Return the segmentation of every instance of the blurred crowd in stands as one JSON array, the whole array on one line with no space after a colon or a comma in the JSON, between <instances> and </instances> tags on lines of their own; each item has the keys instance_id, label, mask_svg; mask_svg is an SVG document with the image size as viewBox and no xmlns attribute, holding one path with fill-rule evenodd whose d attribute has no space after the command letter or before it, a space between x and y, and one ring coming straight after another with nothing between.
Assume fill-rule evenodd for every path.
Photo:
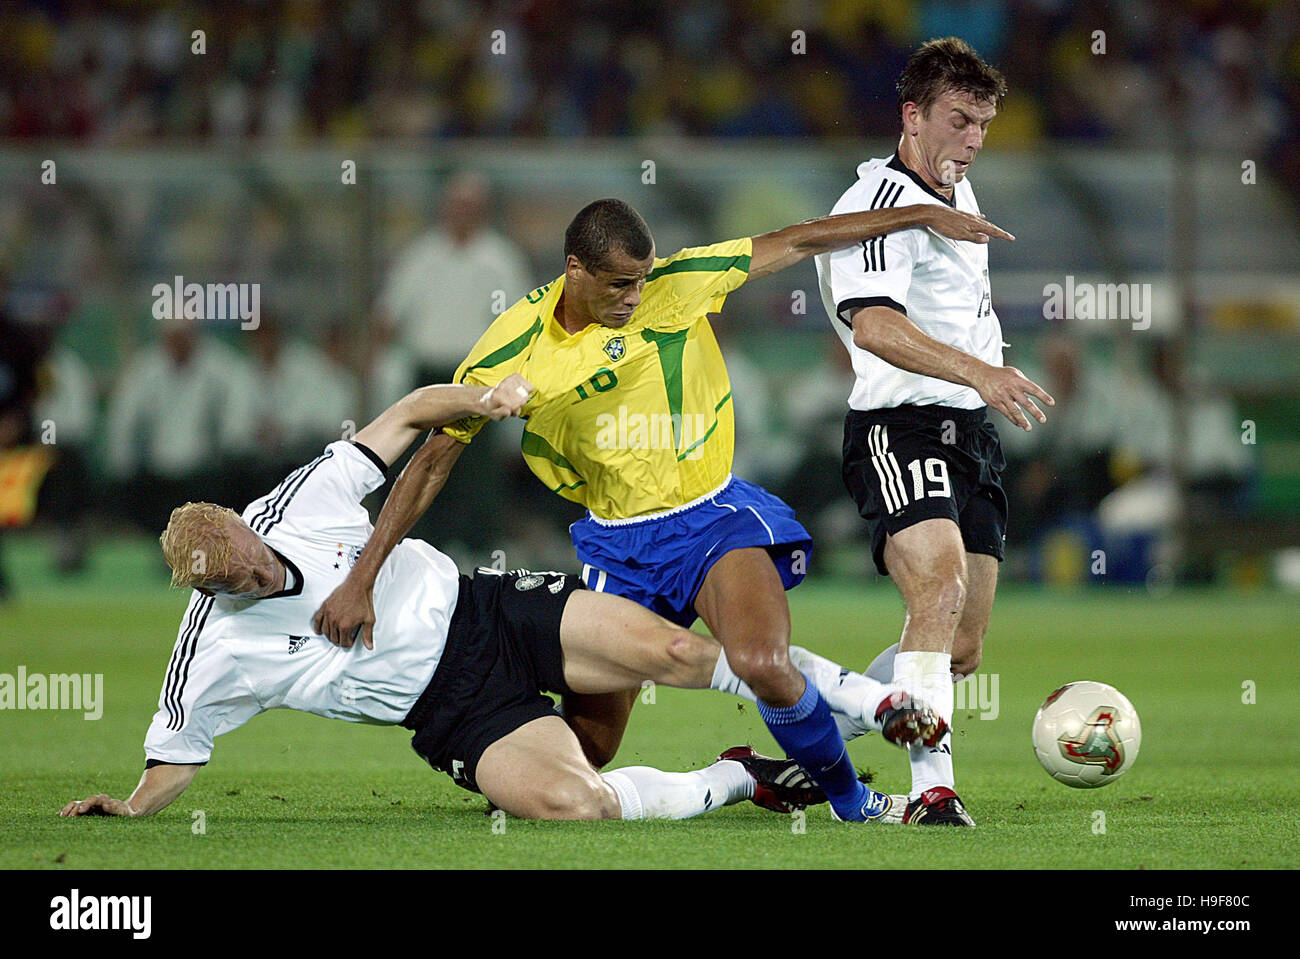
<instances>
[{"instance_id":1,"label":"blurred crowd in stands","mask_svg":"<svg viewBox=\"0 0 1300 959\"><path fill-rule=\"evenodd\" d=\"M121 145L201 139L223 145L353 141L373 137L505 136L557 137L673 134L753 137L891 135L896 124L893 84L911 48L929 37L960 34L1013 81L997 131L1002 146L1032 144L1044 138L1076 138L1140 147L1167 143L1171 96L1182 94L1196 150L1223 148L1275 164L1289 183L1300 170L1300 25L1292 3L1261 0L813 0L693 0L649 5L638 0L534 0L508 3L467 0L266 0L262 2L47 0L0 5L0 136Z\"/></svg>"},{"instance_id":2,"label":"blurred crowd in stands","mask_svg":"<svg viewBox=\"0 0 1300 959\"><path fill-rule=\"evenodd\" d=\"M630 0L245 2L46 2L0 3L0 143L54 142L105 151L142 146L208 146L233 157L250 148L503 136L558 142L581 136L894 137L897 129L893 83L911 48L926 37L960 33L1010 77L1012 91L997 122L998 147L1030 146L1060 138L1143 148L1169 145L1171 95L1181 92L1194 148L1261 160L1285 189L1300 184L1300 21L1289 4L1211 0L1145 3L1053 0L690 0L650 5ZM36 518L55 533L59 567L73 572L84 563L91 529L131 525L156 536L173 505L199 498L242 506L332 440L347 436L414 385L446 380L495 314L559 270L540 266L491 224L506 219L482 177L467 172L438 185L437 224L420 223L421 207L384 211L408 227L358 241L353 213L291 185L228 204L180 177L153 195L62 190L57 201L30 189L0 211L0 530ZM1192 390L1184 462L1192 504L1177 501L1174 405L1164 345L1148 340L1124 355L1060 329L1038 340L1038 362L1016 360L1061 401L1048 428L1023 435L1003 424L1012 512L1011 551L1024 576L1078 578L1068 567L1104 547L1119 577L1131 546L1133 578L1141 578L1173 526L1199 509L1228 517L1249 501L1257 467L1230 399L1207 388ZM841 425L852 376L837 340L803 330L798 343L814 360L794 383L745 349L743 319L718 321L736 396L737 471L785 496L826 551L843 544L863 559L862 526L840 482ZM497 548L561 569L571 558L564 529L582 510L546 492L521 463L518 423L495 424L457 466L439 509L414 532L449 547L462 563L486 563ZM179 320L151 325L123 278L164 275L179 263L227 276L274 278L286 296L268 290L256 330ZM374 277L371 302L347 302L339 274ZM531 222L512 217L507 232L535 237L553 210Z\"/></svg>"},{"instance_id":3,"label":"blurred crowd in stands","mask_svg":"<svg viewBox=\"0 0 1300 959\"><path fill-rule=\"evenodd\" d=\"M242 505L261 495L332 440L348 437L418 384L451 382L456 368L496 314L535 286L520 249L489 226L488 183L481 175L467 173L453 179L443 193L438 223L395 256L364 329L342 321L313 325L269 303L244 330L239 320L163 319L152 336L106 379L61 336L76 304L67 294L14 293L0 280L0 455L19 446L40 451L49 462L0 462L0 525L24 525L22 487L27 480L40 489L37 518L57 527L59 567L74 572L83 563L88 542L86 516L155 533L165 527L171 508L191 499ZM502 444L518 444L518 426L506 425L486 434L489 452L464 458L443 497L456 506L415 531L450 546L481 548L506 542L499 508L512 482L525 479L522 466L501 455ZM525 490L514 501L523 502L545 499Z\"/></svg>"},{"instance_id":4,"label":"blurred crowd in stands","mask_svg":"<svg viewBox=\"0 0 1300 959\"><path fill-rule=\"evenodd\" d=\"M168 319L108 382L57 336L71 304L63 295L27 304L23 323L10 317L16 298L0 293L0 451L25 446L48 454L36 517L54 533L60 569L76 571L85 560L89 524L158 533L173 507L191 499L243 506L335 439L346 438L412 387L452 380L457 366L495 315L537 284L520 249L491 226L488 182L476 173L462 173L443 190L438 222L391 258L362 337L346 322L304 327L270 303L252 328ZM1060 327L1038 339L1037 356L1016 361L1059 400L1048 426L1027 435L999 421L1009 460L1006 482L1014 519L1008 549L1022 576L1077 582L1096 548L1109 555L1108 582L1143 580L1181 517L1231 516L1247 505L1256 466L1231 400L1204 385L1193 389L1186 404L1188 446L1176 447L1175 401L1166 342L1156 339L1129 363L1090 349L1090 342ZM801 332L787 357L812 350L796 377L766 365L731 334L746 323L732 309L714 320L732 378L737 425L736 472L770 488L794 506L822 550L855 553L865 567L864 528L839 480L843 419L853 378L847 354L835 337ZM520 421L492 425L459 462L438 504L415 530L468 564L489 564L494 550L563 568L570 556L565 530L582 509L549 493L531 476L518 453ZM1174 479L1176 451L1183 448L1191 502L1183 501ZM0 491L15 476L0 464ZM387 486L369 504L378 508Z\"/></svg>"}]
</instances>

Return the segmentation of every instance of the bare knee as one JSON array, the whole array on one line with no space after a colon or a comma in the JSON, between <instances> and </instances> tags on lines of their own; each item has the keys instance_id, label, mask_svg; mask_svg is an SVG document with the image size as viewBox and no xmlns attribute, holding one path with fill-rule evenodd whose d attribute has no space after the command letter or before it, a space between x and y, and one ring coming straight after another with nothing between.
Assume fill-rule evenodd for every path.
<instances>
[{"instance_id":1,"label":"bare knee","mask_svg":"<svg viewBox=\"0 0 1300 959\"><path fill-rule=\"evenodd\" d=\"M959 620L964 610L967 596L967 577L964 569L953 569L942 577L936 588L935 608L938 613Z\"/></svg>"},{"instance_id":2,"label":"bare knee","mask_svg":"<svg viewBox=\"0 0 1300 959\"><path fill-rule=\"evenodd\" d=\"M536 814L527 818L554 820L592 820L620 818L621 812L616 793L601 779L594 774L590 777L582 776L569 777L547 789L544 794L538 798Z\"/></svg>"},{"instance_id":3,"label":"bare knee","mask_svg":"<svg viewBox=\"0 0 1300 959\"><path fill-rule=\"evenodd\" d=\"M710 684L720 648L716 640L683 628L675 628L669 632L663 651L662 678L658 681L681 688L707 688Z\"/></svg>"},{"instance_id":4,"label":"bare knee","mask_svg":"<svg viewBox=\"0 0 1300 959\"><path fill-rule=\"evenodd\" d=\"M787 643L765 642L753 642L734 647L727 654L729 664L733 672L750 687L759 699L769 702L796 701L802 691L803 679L791 661Z\"/></svg>"},{"instance_id":5,"label":"bare knee","mask_svg":"<svg viewBox=\"0 0 1300 959\"><path fill-rule=\"evenodd\" d=\"M932 620L949 626L955 630L960 622L967 598L967 575L963 565L955 563L943 570L934 572L913 590L908 602L908 616L912 619Z\"/></svg>"}]
</instances>

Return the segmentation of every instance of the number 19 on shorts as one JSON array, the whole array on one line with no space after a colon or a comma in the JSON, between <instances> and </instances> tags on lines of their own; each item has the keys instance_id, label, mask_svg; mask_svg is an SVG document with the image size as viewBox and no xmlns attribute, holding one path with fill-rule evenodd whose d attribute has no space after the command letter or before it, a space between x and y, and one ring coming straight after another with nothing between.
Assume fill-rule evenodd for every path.
<instances>
[{"instance_id":1,"label":"number 19 on shorts","mask_svg":"<svg viewBox=\"0 0 1300 959\"><path fill-rule=\"evenodd\" d=\"M915 458L906 464L906 471L910 476L910 484L904 475L893 452L888 449L887 427L877 426L872 429L870 441L873 452L871 460L879 480L885 507L890 514L896 513L911 502L929 498L951 498L952 492L946 461L938 457Z\"/></svg>"}]
</instances>

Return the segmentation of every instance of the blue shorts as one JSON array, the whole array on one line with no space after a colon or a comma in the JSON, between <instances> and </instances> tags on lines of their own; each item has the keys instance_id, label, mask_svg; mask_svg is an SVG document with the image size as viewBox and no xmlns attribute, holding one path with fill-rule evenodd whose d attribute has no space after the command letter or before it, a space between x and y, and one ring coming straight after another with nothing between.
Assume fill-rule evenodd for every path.
<instances>
[{"instance_id":1,"label":"blue shorts","mask_svg":"<svg viewBox=\"0 0 1300 959\"><path fill-rule=\"evenodd\" d=\"M786 590L802 582L812 551L812 539L786 503L759 487L740 478L732 478L718 490L677 509L643 518L615 521L600 521L590 515L569 527L578 558L584 563L582 577L588 588L629 598L679 625L689 627L697 618L693 601L712 565L728 551L749 547L765 547L779 571Z\"/></svg>"}]
</instances>

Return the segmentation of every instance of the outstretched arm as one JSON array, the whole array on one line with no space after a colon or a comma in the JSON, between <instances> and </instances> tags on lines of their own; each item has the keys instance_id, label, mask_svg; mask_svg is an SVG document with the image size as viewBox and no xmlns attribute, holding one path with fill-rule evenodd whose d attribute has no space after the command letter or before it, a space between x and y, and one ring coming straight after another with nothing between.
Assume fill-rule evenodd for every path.
<instances>
[{"instance_id":1,"label":"outstretched arm","mask_svg":"<svg viewBox=\"0 0 1300 959\"><path fill-rule=\"evenodd\" d=\"M982 217L935 204L919 204L898 208L889 208L829 216L806 221L754 237L749 273L750 280L779 271L809 257L851 246L865 239L915 227L929 227L952 239L986 244L991 236L1014 241L1013 236Z\"/></svg>"},{"instance_id":2,"label":"outstretched arm","mask_svg":"<svg viewBox=\"0 0 1300 959\"><path fill-rule=\"evenodd\" d=\"M447 424L466 416L479 415L498 420L519 413L531 392L531 384L515 373L491 388L465 384L424 386L413 391L391 406L355 435L354 440L372 450L390 466L421 433Z\"/></svg>"},{"instance_id":3,"label":"outstretched arm","mask_svg":"<svg viewBox=\"0 0 1300 959\"><path fill-rule=\"evenodd\" d=\"M60 810L59 815L69 817L93 815L135 817L151 815L163 809L181 795L192 781L200 767L196 764L159 764L146 769L137 787L127 800L119 800L103 794L92 795L81 801L72 801Z\"/></svg>"}]
</instances>

